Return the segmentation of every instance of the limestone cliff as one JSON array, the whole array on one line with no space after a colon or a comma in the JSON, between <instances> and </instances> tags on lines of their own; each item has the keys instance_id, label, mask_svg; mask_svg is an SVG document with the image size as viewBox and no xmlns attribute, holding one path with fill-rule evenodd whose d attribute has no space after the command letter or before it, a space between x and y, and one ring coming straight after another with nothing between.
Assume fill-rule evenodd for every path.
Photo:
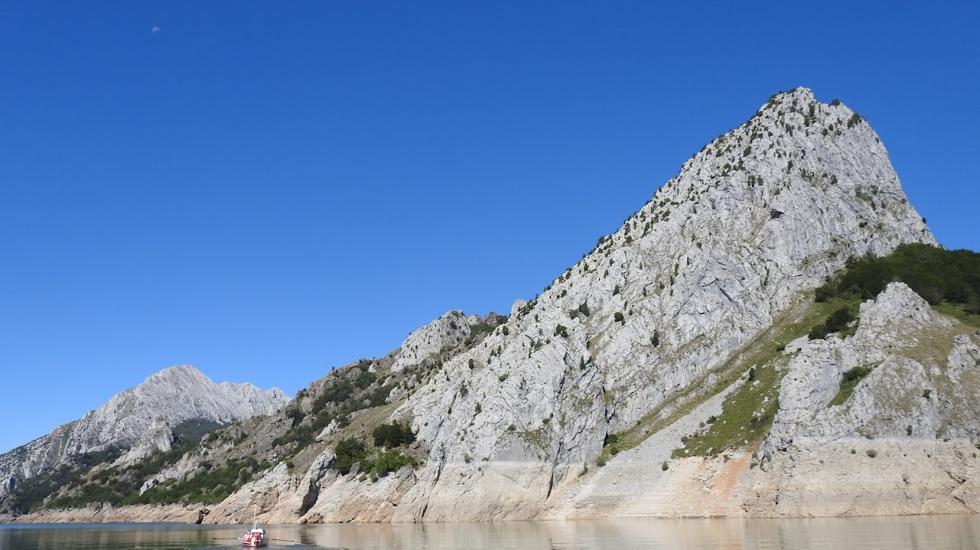
<instances>
[{"instance_id":1,"label":"limestone cliff","mask_svg":"<svg viewBox=\"0 0 980 550\"><path fill-rule=\"evenodd\" d=\"M264 521L451 521L643 516L827 515L961 512L978 510L976 439L980 438L978 336L971 324L939 312L907 286L896 282L862 300L838 297L815 299L814 291L859 256L883 256L908 243L937 244L922 219L908 203L882 143L866 121L839 101L820 103L808 89L800 88L772 96L748 122L708 143L639 210L530 301L516 301L509 316L476 317L452 311L416 331L387 357L356 362L315 381L279 413L227 427L144 479L132 480L130 471L115 465L107 474L139 488L138 503L193 501L207 507L206 522L239 522L256 508ZM375 428L383 424L396 431L411 427L408 441L387 442ZM220 490L201 487L220 477ZM84 484L64 492L85 494Z\"/></svg>"},{"instance_id":2,"label":"limestone cliff","mask_svg":"<svg viewBox=\"0 0 980 550\"><path fill-rule=\"evenodd\" d=\"M273 521L431 521L585 517L634 514L626 504L640 485L653 483L657 502L634 515L680 515L770 513L762 503L704 497L704 485L689 491L691 480L706 476L717 450L695 450L696 455L685 459L686 443L743 393L753 391L756 366L766 379L765 407L792 402L792 374L784 380L788 355L754 364L769 343L815 320L810 290L843 267L849 257L886 254L902 243L936 243L922 220L907 201L879 138L862 118L839 102L819 103L808 89L798 89L773 96L752 119L703 148L635 214L530 302L516 303L508 320L476 344L426 368L423 384L411 388L387 418L409 421L419 438L414 448L425 456L421 465L373 481L356 472L344 476L327 467L334 456L329 444L318 457L311 450L295 496L260 491L238 492L219 505L211 519L227 522L249 503L260 503ZM774 420L760 411L756 431L746 435L744 453L733 464L773 480L772 455L764 470L750 448ZM785 433L789 413L780 407L766 450ZM965 430L977 424L976 412L956 406ZM834 383L844 364L820 375ZM742 484L736 478L726 481L729 493ZM795 514L813 513L802 506ZM846 434L858 428L844 425Z\"/></svg>"}]
</instances>

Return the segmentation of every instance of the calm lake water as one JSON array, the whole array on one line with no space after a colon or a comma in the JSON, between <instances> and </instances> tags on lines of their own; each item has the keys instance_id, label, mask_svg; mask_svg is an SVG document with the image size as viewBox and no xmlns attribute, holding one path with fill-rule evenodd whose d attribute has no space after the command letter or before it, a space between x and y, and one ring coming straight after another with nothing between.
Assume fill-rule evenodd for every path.
<instances>
[{"instance_id":1,"label":"calm lake water","mask_svg":"<svg viewBox=\"0 0 980 550\"><path fill-rule=\"evenodd\" d=\"M459 524L266 526L274 540L270 548L302 549L307 548L466 550L647 549L844 549L906 550L980 549L980 516L772 520L761 519L741 520L635 520L470 524ZM212 548L236 548L235 539L244 530L238 526L196 526L165 524L114 524L110 525L0 525L0 549L5 550L104 550Z\"/></svg>"}]
</instances>

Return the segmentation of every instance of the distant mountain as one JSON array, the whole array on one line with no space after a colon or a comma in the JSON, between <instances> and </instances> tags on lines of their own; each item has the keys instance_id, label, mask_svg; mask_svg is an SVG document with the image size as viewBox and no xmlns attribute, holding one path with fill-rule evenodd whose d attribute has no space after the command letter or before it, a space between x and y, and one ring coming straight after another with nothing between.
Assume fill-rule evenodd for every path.
<instances>
[{"instance_id":1,"label":"distant mountain","mask_svg":"<svg viewBox=\"0 0 980 550\"><path fill-rule=\"evenodd\" d=\"M386 357L357 361L316 380L280 411L223 427L184 448L125 459L96 457L83 473L43 491L43 509L25 521L195 520L221 523L247 521L255 510L266 522L467 521L666 516L812 516L977 512L980 508L980 314L980 254L943 251L907 199L879 137L862 117L837 100L822 104L809 89L799 88L773 95L750 120L706 145L641 208L530 301L515 301L509 316L469 316L453 311L417 330Z\"/></svg>"},{"instance_id":2,"label":"distant mountain","mask_svg":"<svg viewBox=\"0 0 980 550\"><path fill-rule=\"evenodd\" d=\"M215 383L193 366L174 366L157 372L135 387L120 392L100 407L81 418L58 427L50 433L0 456L0 479L4 480L2 495L26 480L64 466L72 466L80 459L90 460L96 456L105 459L111 458L121 464L133 463L162 450L168 450L174 438L173 428L195 422L207 422L217 426L275 412L289 400L279 389L262 390L251 384Z\"/></svg>"}]
</instances>

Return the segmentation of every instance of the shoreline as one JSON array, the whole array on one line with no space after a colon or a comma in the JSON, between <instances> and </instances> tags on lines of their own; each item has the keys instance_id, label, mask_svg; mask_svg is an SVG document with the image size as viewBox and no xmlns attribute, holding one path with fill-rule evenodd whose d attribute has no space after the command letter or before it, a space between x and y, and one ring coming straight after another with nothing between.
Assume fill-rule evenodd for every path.
<instances>
[{"instance_id":1,"label":"shoreline","mask_svg":"<svg viewBox=\"0 0 980 550\"><path fill-rule=\"evenodd\" d=\"M608 516L560 518L504 519L481 521L438 521L404 522L383 521L315 522L302 521L286 522L262 522L266 525L298 526L302 525L319 526L335 526L348 524L361 525L458 525L475 524L479 525L502 524L553 524L569 522L663 521L696 520L780 520L875 519L941 517L980 517L980 512L949 511L945 512L808 516L762 515L646 516ZM35 513L14 517L0 515L0 526L73 526L167 524L176 526L229 527L240 526L242 522L215 523L181 520L168 515L172 512L188 517L197 516L203 509L167 506L157 512L156 517L134 516L132 510L126 507L116 509L121 514L104 514L87 509L55 510L53 514Z\"/></svg>"}]
</instances>

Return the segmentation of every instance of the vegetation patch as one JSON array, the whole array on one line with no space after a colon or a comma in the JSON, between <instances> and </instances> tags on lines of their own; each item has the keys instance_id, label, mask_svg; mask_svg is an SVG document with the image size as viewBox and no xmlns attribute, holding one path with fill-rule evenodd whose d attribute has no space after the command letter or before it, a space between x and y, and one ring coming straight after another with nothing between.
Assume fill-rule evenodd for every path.
<instances>
[{"instance_id":1,"label":"vegetation patch","mask_svg":"<svg viewBox=\"0 0 980 550\"><path fill-rule=\"evenodd\" d=\"M8 505L12 511L19 512L35 511L41 508L46 497L63 487L78 483L86 471L98 464L116 459L121 455L121 451L117 449L109 449L101 452L86 453L74 458L72 464L64 464L53 470L19 482L11 495L11 501Z\"/></svg>"},{"instance_id":2,"label":"vegetation patch","mask_svg":"<svg viewBox=\"0 0 980 550\"><path fill-rule=\"evenodd\" d=\"M675 458L690 456L711 456L727 449L745 447L758 443L767 435L778 408L778 394L782 373L773 363L752 368L753 380L747 381L724 400L721 415L706 424L702 431L688 437L681 448L675 449L671 455Z\"/></svg>"},{"instance_id":3,"label":"vegetation patch","mask_svg":"<svg viewBox=\"0 0 980 550\"><path fill-rule=\"evenodd\" d=\"M838 392L830 403L831 406L840 405L845 403L849 399L858 383L871 373L871 372L876 365L865 365L856 367L844 372L842 378Z\"/></svg>"},{"instance_id":4,"label":"vegetation patch","mask_svg":"<svg viewBox=\"0 0 980 550\"><path fill-rule=\"evenodd\" d=\"M854 333L856 327L849 327L850 323L855 320L854 310L857 309L856 304L841 307L835 310L828 316L824 322L812 328L808 334L808 338L812 340L826 338L829 334L840 332L843 337Z\"/></svg>"},{"instance_id":5,"label":"vegetation patch","mask_svg":"<svg viewBox=\"0 0 980 550\"><path fill-rule=\"evenodd\" d=\"M272 467L268 461L260 462L251 456L239 459L231 459L219 466L206 466L187 478L160 484L135 497L124 499L120 504L158 504L179 502L188 504L192 503L215 504L222 501L243 485L253 480L260 473ZM98 498L98 502L114 502L107 498ZM78 507L77 503L68 502L65 507Z\"/></svg>"},{"instance_id":6,"label":"vegetation patch","mask_svg":"<svg viewBox=\"0 0 980 550\"><path fill-rule=\"evenodd\" d=\"M976 328L980 328L980 313L969 313L964 304L957 304L945 302L932 306L941 313L957 319L966 325Z\"/></svg>"},{"instance_id":7,"label":"vegetation patch","mask_svg":"<svg viewBox=\"0 0 980 550\"><path fill-rule=\"evenodd\" d=\"M873 299L891 282L901 281L934 306L946 302L960 305L963 313L967 315L980 315L980 253L967 250L950 251L924 244L913 243L899 246L889 255L882 257L866 256L848 261L845 269L817 290L815 296L817 301L825 301L831 298L850 298Z\"/></svg>"},{"instance_id":8,"label":"vegetation patch","mask_svg":"<svg viewBox=\"0 0 980 550\"><path fill-rule=\"evenodd\" d=\"M379 447L392 448L398 447L402 445L408 445L415 442L415 435L409 427L400 423L394 422L379 425L373 430L372 435L375 446Z\"/></svg>"},{"instance_id":9,"label":"vegetation patch","mask_svg":"<svg viewBox=\"0 0 980 550\"><path fill-rule=\"evenodd\" d=\"M390 473L397 470L406 465L416 466L417 462L413 457L398 449L370 449L362 442L353 438L345 438L340 441L335 448L335 458L331 465L332 469L343 475L350 474L355 464L359 464L359 471L374 478L384 477Z\"/></svg>"}]
</instances>

